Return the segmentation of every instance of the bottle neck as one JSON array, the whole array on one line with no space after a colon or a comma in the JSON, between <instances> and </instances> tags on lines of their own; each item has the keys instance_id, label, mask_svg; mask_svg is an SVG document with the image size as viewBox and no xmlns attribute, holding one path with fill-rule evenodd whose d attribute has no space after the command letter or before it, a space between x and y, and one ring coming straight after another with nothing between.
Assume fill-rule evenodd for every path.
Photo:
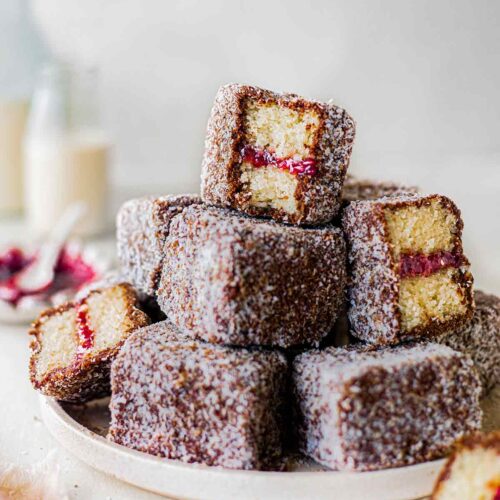
<instances>
[{"instance_id":1,"label":"bottle neck","mask_svg":"<svg viewBox=\"0 0 500 500\"><path fill-rule=\"evenodd\" d=\"M38 74L43 63L48 58L50 53L32 18L29 0L0 0L0 46L5 49L2 53L0 76L0 100L28 100L32 93Z\"/></svg>"},{"instance_id":2,"label":"bottle neck","mask_svg":"<svg viewBox=\"0 0 500 500\"><path fill-rule=\"evenodd\" d=\"M97 73L94 69L83 68L63 63L59 63L45 69L41 77L40 82L34 94L27 130L27 138L41 138L55 140L69 136L82 135L97 135L101 128L98 105L97 78Z\"/></svg>"}]
</instances>

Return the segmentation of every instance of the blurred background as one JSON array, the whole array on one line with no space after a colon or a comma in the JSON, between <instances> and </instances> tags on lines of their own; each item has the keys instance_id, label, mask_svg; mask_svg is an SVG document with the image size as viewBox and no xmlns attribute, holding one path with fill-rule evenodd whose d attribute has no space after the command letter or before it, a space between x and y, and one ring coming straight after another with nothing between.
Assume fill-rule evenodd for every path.
<instances>
[{"instance_id":1,"label":"blurred background","mask_svg":"<svg viewBox=\"0 0 500 500\"><path fill-rule=\"evenodd\" d=\"M26 326L45 308L65 301L111 268L116 253L113 238L115 212L125 199L151 193L198 192L206 124L217 88L226 82L241 82L333 102L347 109L357 122L357 134L349 172L360 177L405 183L450 196L461 209L465 221L464 244L478 288L500 294L500 2L489 0L87 0L0 0L0 343L2 349L0 367L0 484L3 464L24 465L24 472L50 455L55 444L41 424L38 399L26 376L28 357ZM152 499L149 495L90 469L61 449L46 469L59 474L73 498ZM79 199L87 202L87 212L78 225L79 239L65 239L79 210L61 215Z\"/></svg>"},{"instance_id":2,"label":"blurred background","mask_svg":"<svg viewBox=\"0 0 500 500\"><path fill-rule=\"evenodd\" d=\"M45 151L39 140L55 120L47 118L47 102L55 99L60 73L38 76L43 63L57 58L72 62L79 86L85 88L83 110L99 102L99 109L89 117L77 117L78 131L71 139L72 164L94 169L93 180L109 177L109 194L94 193L97 219L101 197L112 201L109 219L122 199L144 193L198 191L205 127L215 92L222 83L237 81L272 89L290 91L321 100L331 99L348 110L357 121L358 130L350 172L363 177L398 181L420 186L427 192L440 192L453 198L462 210L465 221L465 244L479 286L500 292L500 136L500 3L491 1L447 0L348 0L284 1L266 0L240 1L148 0L85 0L3 0L0 8L2 71L7 71L3 62L23 47L24 61L33 59L27 80L37 73L31 88L47 90L39 94L38 111L28 114L31 128L25 159L34 150L38 159ZM39 230L47 229L36 219L47 200L33 187L22 190L31 207L23 207ZM45 186L49 171L35 165L29 170L31 179L44 172L36 182L43 192L64 190L64 184ZM30 26L22 38L19 29L6 33L14 20ZM56 162L47 152L46 161L54 170Z\"/></svg>"}]
</instances>

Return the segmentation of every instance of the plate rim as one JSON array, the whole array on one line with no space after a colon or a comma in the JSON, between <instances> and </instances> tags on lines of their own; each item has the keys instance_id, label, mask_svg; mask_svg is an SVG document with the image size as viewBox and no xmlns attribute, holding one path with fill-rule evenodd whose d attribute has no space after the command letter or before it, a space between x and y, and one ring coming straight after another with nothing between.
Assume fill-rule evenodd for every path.
<instances>
[{"instance_id":1,"label":"plate rim","mask_svg":"<svg viewBox=\"0 0 500 500\"><path fill-rule=\"evenodd\" d=\"M81 456L81 450L76 450L58 433L54 426L62 427L78 439L83 439L91 442L91 446L98 447L121 457L124 461L141 462L152 467L160 467L171 473L188 474L197 474L214 479L237 480L241 481L264 480L279 483L287 481L292 484L298 481L305 482L328 479L332 480L358 481L362 479L366 482L387 478L388 482L404 473L413 472L436 477L446 460L445 458L403 467L372 471L359 472L326 470L312 471L262 471L231 469L221 467L186 463L179 460L158 457L111 442L104 437L87 428L69 415L56 399L39 394L43 422L56 440L71 453L91 467L134 486L162 495L172 495L176 498L193 498L189 496L186 497L149 486L146 487L121 475L105 470ZM431 486L426 488L420 487L419 491L422 495L411 495L405 498L419 498L430 493ZM394 497L389 490L387 498L402 498ZM210 496L202 498L213 498Z\"/></svg>"}]
</instances>

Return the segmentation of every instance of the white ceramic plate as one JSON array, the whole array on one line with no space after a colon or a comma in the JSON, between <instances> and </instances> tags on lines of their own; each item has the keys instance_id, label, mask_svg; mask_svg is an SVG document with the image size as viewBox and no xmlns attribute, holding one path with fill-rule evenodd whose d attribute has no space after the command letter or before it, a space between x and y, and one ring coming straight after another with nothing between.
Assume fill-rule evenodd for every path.
<instances>
[{"instance_id":1,"label":"white ceramic plate","mask_svg":"<svg viewBox=\"0 0 500 500\"><path fill-rule=\"evenodd\" d=\"M292 472L266 472L231 470L221 468L187 464L177 461L157 458L107 441L105 437L109 420L106 400L100 400L84 406L64 405L52 399L41 396L42 417L51 434L72 453L92 467L131 484L150 491L176 498L230 500L261 499L306 499L367 500L414 499L429 495L444 460L440 460L407 467L374 472L350 473L327 471L313 465L300 465Z\"/></svg>"}]
</instances>

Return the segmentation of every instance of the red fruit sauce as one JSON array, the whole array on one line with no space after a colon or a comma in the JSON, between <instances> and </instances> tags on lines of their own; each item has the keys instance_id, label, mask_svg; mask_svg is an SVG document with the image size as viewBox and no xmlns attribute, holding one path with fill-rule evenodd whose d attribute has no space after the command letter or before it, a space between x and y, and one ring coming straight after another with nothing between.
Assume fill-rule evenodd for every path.
<instances>
[{"instance_id":1,"label":"red fruit sauce","mask_svg":"<svg viewBox=\"0 0 500 500\"><path fill-rule=\"evenodd\" d=\"M35 292L29 292L19 289L16 284L16 274L22 270L36 258L36 255L26 255L21 249L13 247L0 255L0 299L9 302L13 305L17 304L21 298L35 294L48 298L59 291L66 289L72 289L77 290L85 284L93 280L97 274L93 267L84 261L81 255L70 254L66 249L62 250L55 268L54 280L43 290L38 290Z\"/></svg>"},{"instance_id":2,"label":"red fruit sauce","mask_svg":"<svg viewBox=\"0 0 500 500\"><path fill-rule=\"evenodd\" d=\"M317 173L316 163L313 158L300 159L288 158L277 158L272 152L265 150L258 150L249 145L242 147L241 154L243 161L250 163L253 167L258 168L266 166L274 166L283 170L288 170L291 174L300 176L303 175L313 176Z\"/></svg>"},{"instance_id":3,"label":"red fruit sauce","mask_svg":"<svg viewBox=\"0 0 500 500\"><path fill-rule=\"evenodd\" d=\"M494 498L492 499L494 500L500 500L500 487L497 488Z\"/></svg>"},{"instance_id":4,"label":"red fruit sauce","mask_svg":"<svg viewBox=\"0 0 500 500\"><path fill-rule=\"evenodd\" d=\"M14 247L9 249L2 255L0 255L0 276L2 279L14 273L19 271L25 267L31 260L31 259L24 255L21 249Z\"/></svg>"},{"instance_id":5,"label":"red fruit sauce","mask_svg":"<svg viewBox=\"0 0 500 500\"><path fill-rule=\"evenodd\" d=\"M442 269L450 267L457 268L464 264L464 260L463 255L446 251L439 251L428 255L420 253L410 253L401 255L400 260L399 271L401 278L406 278L420 276L426 277Z\"/></svg>"},{"instance_id":6,"label":"red fruit sauce","mask_svg":"<svg viewBox=\"0 0 500 500\"><path fill-rule=\"evenodd\" d=\"M92 348L94 346L95 334L90 325L88 314L88 307L84 299L80 304L77 310L77 330L79 345L79 352L82 353L87 350Z\"/></svg>"}]
</instances>

